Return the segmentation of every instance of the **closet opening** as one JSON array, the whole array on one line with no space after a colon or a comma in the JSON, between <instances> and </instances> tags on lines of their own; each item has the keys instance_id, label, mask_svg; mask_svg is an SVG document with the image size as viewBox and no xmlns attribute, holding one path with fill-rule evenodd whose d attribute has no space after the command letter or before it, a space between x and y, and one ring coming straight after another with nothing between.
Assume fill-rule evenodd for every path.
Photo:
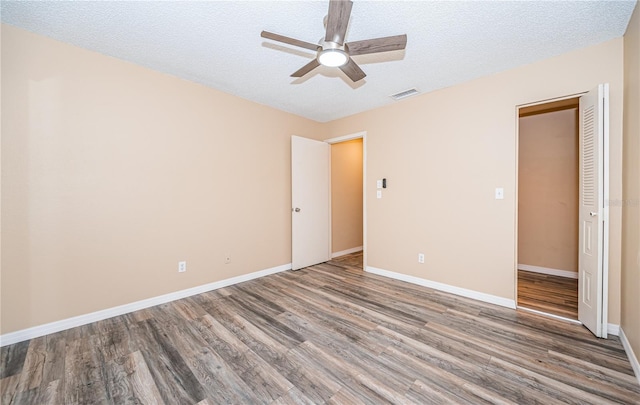
<instances>
[{"instance_id":1,"label":"closet opening","mask_svg":"<svg viewBox=\"0 0 640 405\"><path fill-rule=\"evenodd\" d=\"M521 308L574 320L578 320L578 256L579 150L579 124L578 119L579 97L519 108L518 123L518 185L517 306Z\"/></svg>"}]
</instances>

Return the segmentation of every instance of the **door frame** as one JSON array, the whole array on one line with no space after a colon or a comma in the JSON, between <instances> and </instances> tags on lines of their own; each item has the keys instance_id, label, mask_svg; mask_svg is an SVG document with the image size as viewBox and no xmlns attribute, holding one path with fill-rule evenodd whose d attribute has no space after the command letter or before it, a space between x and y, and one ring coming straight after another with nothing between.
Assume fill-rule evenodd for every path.
<instances>
[{"instance_id":1,"label":"door frame","mask_svg":"<svg viewBox=\"0 0 640 405\"><path fill-rule=\"evenodd\" d=\"M603 215L604 219L603 240L603 265L602 282L603 294L602 313L603 333L605 339L607 337L608 329L608 312L609 294L608 290L609 268L609 212L607 202L609 198L609 177L610 173L609 166L610 155L609 142L609 113L608 106L605 106L604 122L605 122L603 162L604 168L604 177L603 181L604 193L604 200ZM575 98L579 98L588 93L588 91L582 92L555 98L546 99L524 104L515 105L515 154L516 158L515 167L515 208L514 235L515 244L514 247L514 295L517 309L518 287L518 249L519 187L519 142L520 138L519 127L519 109L529 107ZM564 320L575 321L568 318L546 314ZM574 322L582 324L578 320Z\"/></svg>"},{"instance_id":2,"label":"door frame","mask_svg":"<svg viewBox=\"0 0 640 405\"><path fill-rule=\"evenodd\" d=\"M367 130L358 132L342 136L331 138L324 141L329 144L334 144L357 139L362 139L363 157L363 166L362 170L363 178L363 199L362 203L363 209L363 268L366 272L367 262L367 197L367 135ZM332 210L332 205L330 202L329 206L330 223L329 230L329 245L332 246L332 230L331 226ZM331 175L330 177L330 185L329 192L330 200L331 202Z\"/></svg>"}]
</instances>

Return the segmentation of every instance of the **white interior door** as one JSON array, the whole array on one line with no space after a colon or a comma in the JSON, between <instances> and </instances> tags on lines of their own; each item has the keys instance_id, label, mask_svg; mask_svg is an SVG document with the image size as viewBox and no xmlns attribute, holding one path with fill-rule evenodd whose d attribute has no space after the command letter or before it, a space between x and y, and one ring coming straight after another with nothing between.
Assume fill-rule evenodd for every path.
<instances>
[{"instance_id":1,"label":"white interior door","mask_svg":"<svg viewBox=\"0 0 640 405\"><path fill-rule=\"evenodd\" d=\"M579 248L578 267L579 273L578 310L578 318L595 336L607 338L606 320L606 294L605 261L607 253L605 249L605 228L606 214L604 202L607 183L607 175L605 154L608 148L608 85L599 85L598 87L580 98L579 117L580 121L579 154L580 158L579 183Z\"/></svg>"},{"instance_id":2,"label":"white interior door","mask_svg":"<svg viewBox=\"0 0 640 405\"><path fill-rule=\"evenodd\" d=\"M330 260L330 145L326 143L296 136L292 136L291 142L292 146L292 269L295 270Z\"/></svg>"}]
</instances>

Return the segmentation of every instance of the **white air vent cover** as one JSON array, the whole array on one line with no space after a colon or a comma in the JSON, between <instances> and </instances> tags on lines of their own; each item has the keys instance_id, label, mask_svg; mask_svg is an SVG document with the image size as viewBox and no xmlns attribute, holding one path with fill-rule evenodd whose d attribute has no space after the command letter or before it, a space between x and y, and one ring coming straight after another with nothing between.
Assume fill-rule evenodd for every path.
<instances>
[{"instance_id":1,"label":"white air vent cover","mask_svg":"<svg viewBox=\"0 0 640 405\"><path fill-rule=\"evenodd\" d=\"M417 89L413 88L391 95L390 97L394 99L394 100L398 100L409 97L415 95L419 93Z\"/></svg>"}]
</instances>

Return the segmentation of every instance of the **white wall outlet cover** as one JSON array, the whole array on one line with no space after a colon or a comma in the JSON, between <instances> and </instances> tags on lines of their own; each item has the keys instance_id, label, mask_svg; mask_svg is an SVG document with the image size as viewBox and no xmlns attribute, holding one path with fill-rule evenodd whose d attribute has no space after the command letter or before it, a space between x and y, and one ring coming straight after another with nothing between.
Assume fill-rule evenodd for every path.
<instances>
[{"instance_id":1,"label":"white wall outlet cover","mask_svg":"<svg viewBox=\"0 0 640 405\"><path fill-rule=\"evenodd\" d=\"M379 189L383 188L382 187L382 180L377 180L376 183L376 187Z\"/></svg>"},{"instance_id":2,"label":"white wall outlet cover","mask_svg":"<svg viewBox=\"0 0 640 405\"><path fill-rule=\"evenodd\" d=\"M382 192L381 190L377 190L377 191L376 195L378 199L381 199L382 197Z\"/></svg>"},{"instance_id":3,"label":"white wall outlet cover","mask_svg":"<svg viewBox=\"0 0 640 405\"><path fill-rule=\"evenodd\" d=\"M495 191L495 199L504 199L504 188L496 188Z\"/></svg>"},{"instance_id":4,"label":"white wall outlet cover","mask_svg":"<svg viewBox=\"0 0 640 405\"><path fill-rule=\"evenodd\" d=\"M186 261L180 261L178 264L178 271L181 272L186 272Z\"/></svg>"},{"instance_id":5,"label":"white wall outlet cover","mask_svg":"<svg viewBox=\"0 0 640 405\"><path fill-rule=\"evenodd\" d=\"M418 261L419 263L423 263L425 262L425 258L424 254L420 253L418 255Z\"/></svg>"}]
</instances>

